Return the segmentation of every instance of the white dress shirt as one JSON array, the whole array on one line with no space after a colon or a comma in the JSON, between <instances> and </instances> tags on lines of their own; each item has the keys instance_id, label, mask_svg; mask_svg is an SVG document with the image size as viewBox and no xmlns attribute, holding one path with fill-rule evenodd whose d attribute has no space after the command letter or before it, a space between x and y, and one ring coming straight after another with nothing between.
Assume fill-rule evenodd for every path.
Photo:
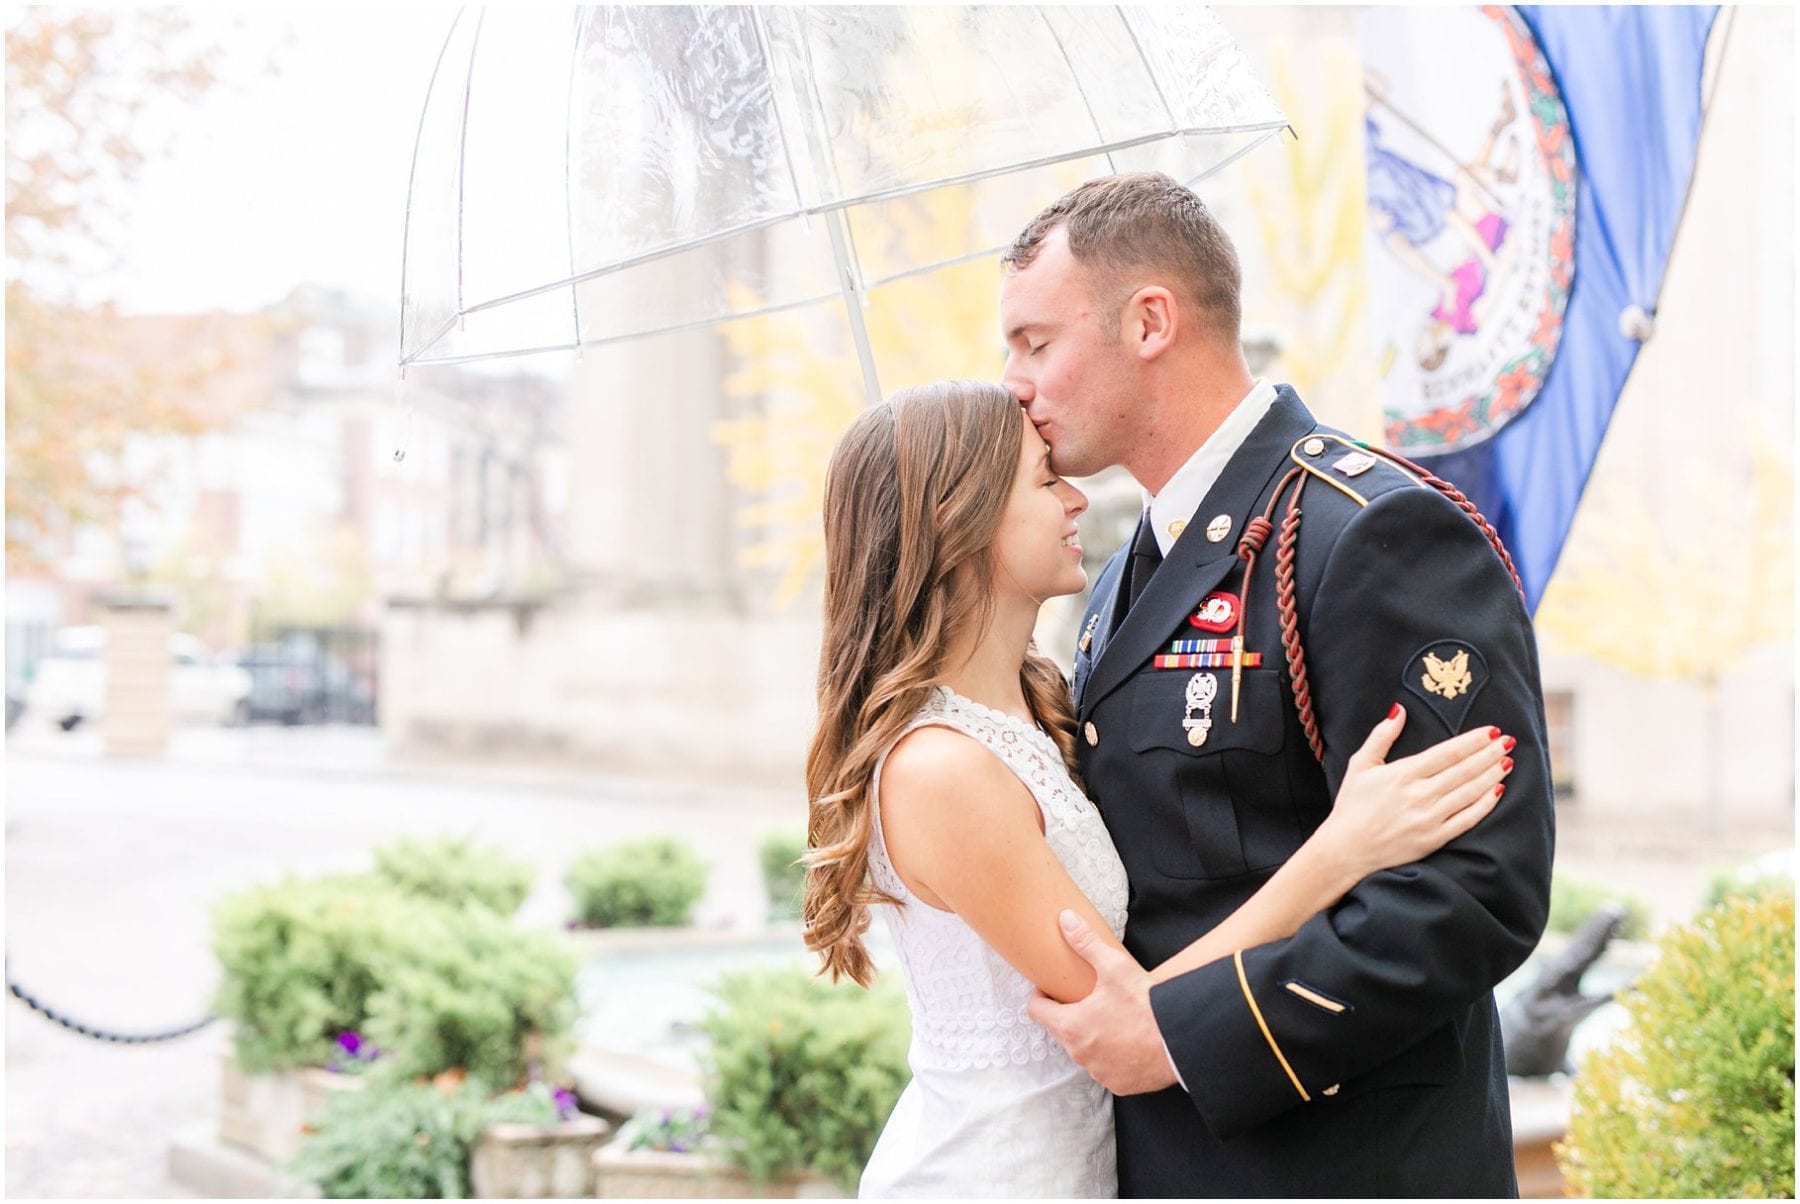
<instances>
[{"instance_id":1,"label":"white dress shirt","mask_svg":"<svg viewBox=\"0 0 1800 1204\"><path fill-rule=\"evenodd\" d=\"M1265 379L1257 378L1249 393L1241 400L1213 433L1176 472L1155 497L1144 491L1144 506L1148 510L1161 553L1165 558L1185 524L1189 521L1228 463L1275 402L1277 395L1275 387Z\"/></svg>"}]
</instances>

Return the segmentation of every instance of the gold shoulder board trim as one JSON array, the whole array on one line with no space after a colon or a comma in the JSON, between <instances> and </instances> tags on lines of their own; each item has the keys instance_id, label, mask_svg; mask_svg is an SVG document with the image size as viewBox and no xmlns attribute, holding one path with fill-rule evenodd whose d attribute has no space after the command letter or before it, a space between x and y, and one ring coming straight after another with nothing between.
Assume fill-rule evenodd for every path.
<instances>
[{"instance_id":1,"label":"gold shoulder board trim","mask_svg":"<svg viewBox=\"0 0 1800 1204\"><path fill-rule=\"evenodd\" d=\"M1358 452L1366 450L1341 436L1321 432L1297 440L1290 450L1290 460L1316 478L1327 483L1356 502L1361 507L1369 506L1369 499L1318 465L1314 460L1323 458L1326 453L1321 453L1320 457L1305 457L1301 450L1304 444L1314 439L1325 441L1350 452ZM1423 486L1424 482L1408 470L1377 454L1378 462L1400 473L1414 484Z\"/></svg>"}]
</instances>

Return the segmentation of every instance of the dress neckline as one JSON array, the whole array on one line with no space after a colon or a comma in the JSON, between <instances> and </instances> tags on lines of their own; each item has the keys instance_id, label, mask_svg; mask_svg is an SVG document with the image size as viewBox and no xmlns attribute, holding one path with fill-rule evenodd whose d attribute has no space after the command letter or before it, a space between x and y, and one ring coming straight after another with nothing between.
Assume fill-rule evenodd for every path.
<instances>
[{"instance_id":1,"label":"dress neckline","mask_svg":"<svg viewBox=\"0 0 1800 1204\"><path fill-rule=\"evenodd\" d=\"M934 687L946 696L979 715L1005 726L1010 727L1054 744L1054 738L1037 723L1025 720L1008 712L993 708L959 693L946 685L940 684Z\"/></svg>"}]
</instances>

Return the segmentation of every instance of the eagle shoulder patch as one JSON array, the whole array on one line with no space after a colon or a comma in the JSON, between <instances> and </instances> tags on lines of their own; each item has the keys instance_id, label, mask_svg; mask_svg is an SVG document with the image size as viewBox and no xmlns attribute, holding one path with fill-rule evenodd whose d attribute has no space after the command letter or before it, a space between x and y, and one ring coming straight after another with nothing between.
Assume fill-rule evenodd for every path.
<instances>
[{"instance_id":1,"label":"eagle shoulder patch","mask_svg":"<svg viewBox=\"0 0 1800 1204\"><path fill-rule=\"evenodd\" d=\"M1453 734L1459 732L1475 698L1487 683L1489 675L1485 659L1479 651L1465 641L1446 639L1429 644L1413 655L1402 674L1402 685L1425 703L1427 708L1439 718Z\"/></svg>"}]
</instances>

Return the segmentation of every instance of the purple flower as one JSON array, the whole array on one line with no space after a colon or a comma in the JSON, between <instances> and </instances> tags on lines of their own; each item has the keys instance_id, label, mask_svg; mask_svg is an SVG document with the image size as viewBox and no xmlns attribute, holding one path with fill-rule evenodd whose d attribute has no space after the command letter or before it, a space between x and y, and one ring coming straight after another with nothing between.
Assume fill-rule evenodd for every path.
<instances>
[{"instance_id":1,"label":"purple flower","mask_svg":"<svg viewBox=\"0 0 1800 1204\"><path fill-rule=\"evenodd\" d=\"M363 1042L359 1034L353 1031L346 1031L338 1035L336 1043L338 1047L351 1057L357 1057L362 1047Z\"/></svg>"},{"instance_id":2,"label":"purple flower","mask_svg":"<svg viewBox=\"0 0 1800 1204\"><path fill-rule=\"evenodd\" d=\"M568 1089L559 1087L554 1090L553 1097L560 1116L566 1120L574 1116L579 1110L575 1094Z\"/></svg>"},{"instance_id":3,"label":"purple flower","mask_svg":"<svg viewBox=\"0 0 1800 1204\"><path fill-rule=\"evenodd\" d=\"M669 1151L683 1153L688 1152L688 1148L686 1144L680 1141L671 1141L668 1147Z\"/></svg>"}]
</instances>

